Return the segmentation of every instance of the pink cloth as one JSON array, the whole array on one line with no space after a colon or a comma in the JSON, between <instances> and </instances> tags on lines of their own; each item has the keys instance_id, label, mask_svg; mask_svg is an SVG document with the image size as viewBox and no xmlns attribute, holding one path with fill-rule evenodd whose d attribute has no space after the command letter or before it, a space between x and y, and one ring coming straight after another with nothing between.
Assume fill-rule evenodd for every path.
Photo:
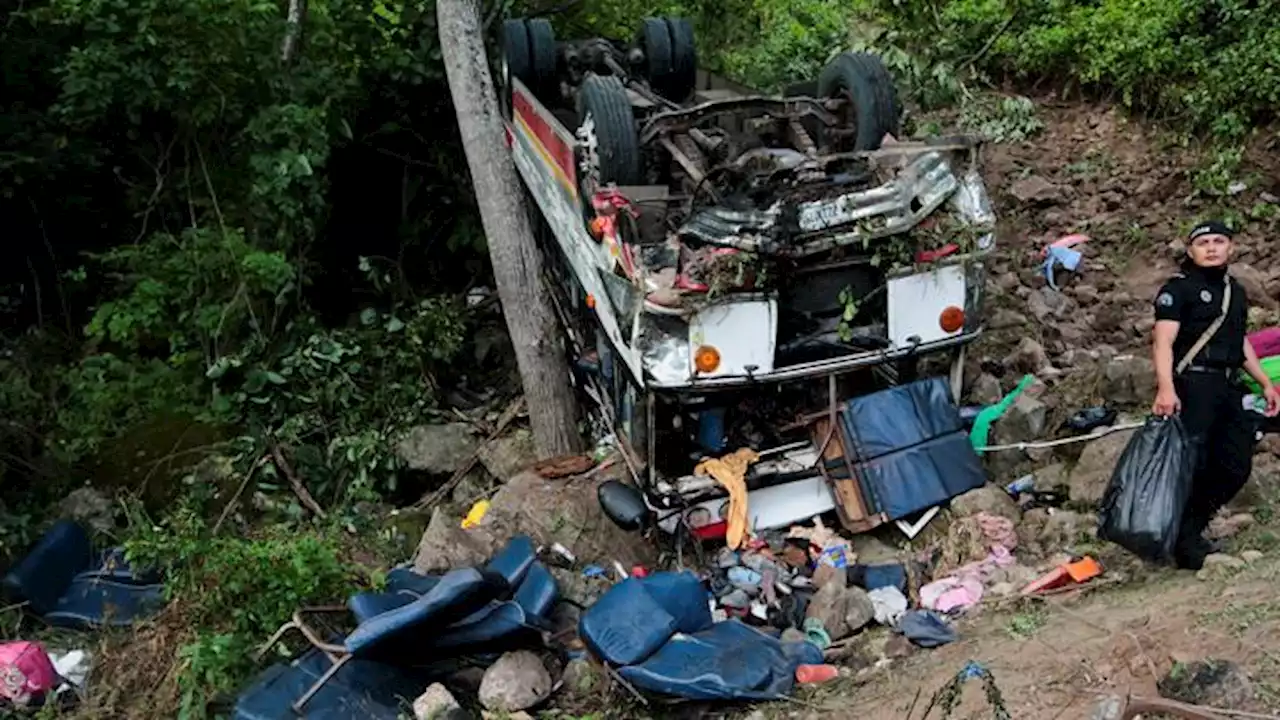
<instances>
[{"instance_id":1,"label":"pink cloth","mask_svg":"<svg viewBox=\"0 0 1280 720\"><path fill-rule=\"evenodd\" d=\"M33 699L42 696L57 685L58 677L50 659L42 647L36 643L18 641L0 644L0 695L10 700L16 705L22 706L27 704Z\"/></svg>"},{"instance_id":2,"label":"pink cloth","mask_svg":"<svg viewBox=\"0 0 1280 720\"><path fill-rule=\"evenodd\" d=\"M1260 359L1280 355L1280 328L1268 328L1249 334L1247 337L1254 349Z\"/></svg>"},{"instance_id":3,"label":"pink cloth","mask_svg":"<svg viewBox=\"0 0 1280 720\"><path fill-rule=\"evenodd\" d=\"M983 596L985 583L996 570L1012 565L1016 561L1007 548L1001 545L993 545L990 554L986 559L960 567L950 576L923 586L920 590L920 600L923 607L945 613L964 610L978 604Z\"/></svg>"}]
</instances>

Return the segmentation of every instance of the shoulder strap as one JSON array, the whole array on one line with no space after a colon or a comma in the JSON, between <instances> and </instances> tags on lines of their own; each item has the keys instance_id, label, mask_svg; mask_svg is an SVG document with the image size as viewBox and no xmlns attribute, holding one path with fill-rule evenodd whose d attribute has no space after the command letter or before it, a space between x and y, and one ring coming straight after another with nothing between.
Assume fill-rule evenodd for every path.
<instances>
[{"instance_id":1,"label":"shoulder strap","mask_svg":"<svg viewBox=\"0 0 1280 720\"><path fill-rule=\"evenodd\" d=\"M1224 277L1224 287L1222 303L1220 313L1178 363L1175 369L1175 375L1180 374L1190 365L1192 361L1203 349L1221 327L1225 321L1230 304L1232 293L1231 277L1228 275Z\"/></svg>"}]
</instances>

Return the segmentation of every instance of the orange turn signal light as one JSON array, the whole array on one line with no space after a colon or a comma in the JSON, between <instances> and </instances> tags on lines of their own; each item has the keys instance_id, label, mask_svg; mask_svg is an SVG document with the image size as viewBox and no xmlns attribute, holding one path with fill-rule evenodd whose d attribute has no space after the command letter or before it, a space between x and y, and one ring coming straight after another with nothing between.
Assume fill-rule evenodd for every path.
<instances>
[{"instance_id":1,"label":"orange turn signal light","mask_svg":"<svg viewBox=\"0 0 1280 720\"><path fill-rule=\"evenodd\" d=\"M942 330L947 333L952 333L960 330L964 327L965 315L963 309L955 306L949 306L943 310L939 318L939 323Z\"/></svg>"},{"instance_id":2,"label":"orange turn signal light","mask_svg":"<svg viewBox=\"0 0 1280 720\"><path fill-rule=\"evenodd\" d=\"M593 294L586 294L586 304L589 309L595 309L596 305L596 300Z\"/></svg>"},{"instance_id":3,"label":"orange turn signal light","mask_svg":"<svg viewBox=\"0 0 1280 720\"><path fill-rule=\"evenodd\" d=\"M694 363L696 370L700 373L711 373L719 368L721 361L721 357L719 351L715 348L711 346L700 346L696 351L694 355Z\"/></svg>"}]
</instances>

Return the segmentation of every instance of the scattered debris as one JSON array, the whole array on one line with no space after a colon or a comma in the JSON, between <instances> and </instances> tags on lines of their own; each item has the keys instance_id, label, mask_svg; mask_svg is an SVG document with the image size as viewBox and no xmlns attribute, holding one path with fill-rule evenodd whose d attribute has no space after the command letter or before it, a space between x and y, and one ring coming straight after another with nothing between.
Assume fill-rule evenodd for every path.
<instances>
[{"instance_id":1,"label":"scattered debris","mask_svg":"<svg viewBox=\"0 0 1280 720\"><path fill-rule=\"evenodd\" d=\"M1255 697L1255 687L1250 677L1235 663L1219 659L1209 658L1186 663L1176 663L1158 684L1158 691L1162 697L1184 703L1230 709L1246 709Z\"/></svg>"}]
</instances>

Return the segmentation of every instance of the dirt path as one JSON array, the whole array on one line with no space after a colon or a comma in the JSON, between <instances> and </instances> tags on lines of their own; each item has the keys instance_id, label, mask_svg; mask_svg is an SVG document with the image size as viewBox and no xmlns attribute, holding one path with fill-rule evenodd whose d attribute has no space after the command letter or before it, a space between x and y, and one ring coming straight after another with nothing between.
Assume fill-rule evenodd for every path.
<instances>
[{"instance_id":1,"label":"dirt path","mask_svg":"<svg viewBox=\"0 0 1280 720\"><path fill-rule=\"evenodd\" d=\"M934 651L921 651L904 661L879 670L869 682L814 699L824 708L813 717L847 717L862 720L903 720L917 695L917 719L933 694L972 659L992 671L1012 719L1088 719L1101 694L1157 696L1156 684L1176 663L1208 658L1231 660L1243 667L1253 679L1256 698L1246 708L1256 711L1280 711L1280 595L1275 588L1280 576L1280 562L1271 557L1233 574L1200 581L1188 573L1163 572L1142 585L1101 590L1094 594L1047 604L1037 609L994 611L961 625L962 641ZM978 682L969 682L956 718L992 717Z\"/></svg>"}]
</instances>

